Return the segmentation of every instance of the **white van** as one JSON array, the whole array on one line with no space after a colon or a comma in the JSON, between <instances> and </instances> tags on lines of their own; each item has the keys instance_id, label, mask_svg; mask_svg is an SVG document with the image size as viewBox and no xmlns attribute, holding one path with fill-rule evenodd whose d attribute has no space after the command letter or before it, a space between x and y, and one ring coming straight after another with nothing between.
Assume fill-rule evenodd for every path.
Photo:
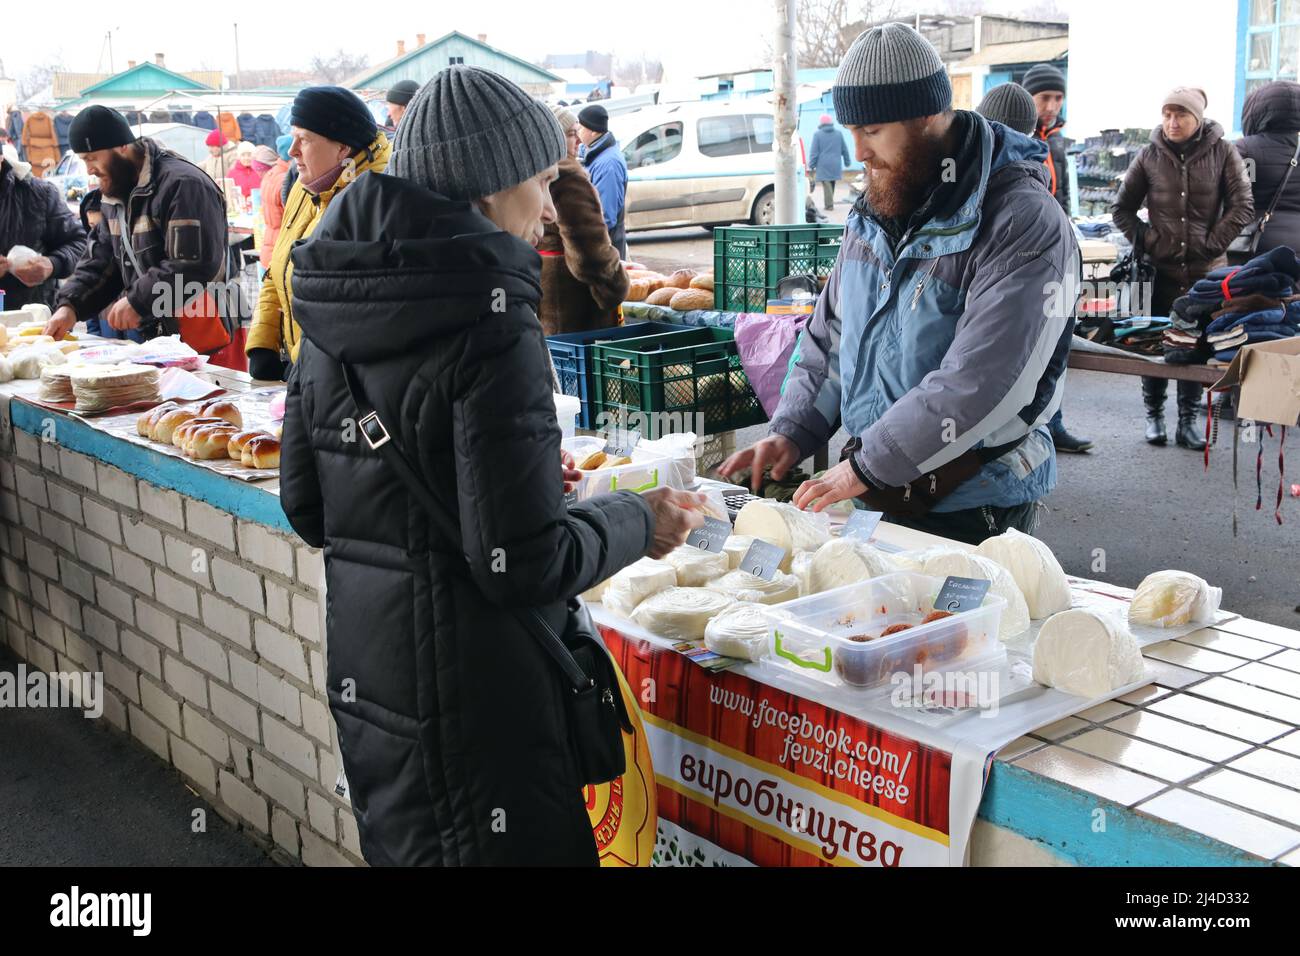
<instances>
[{"instance_id":1,"label":"white van","mask_svg":"<svg viewBox=\"0 0 1300 956\"><path fill-rule=\"evenodd\" d=\"M610 118L610 127L628 164L628 182L625 224L628 231L694 226L728 225L733 223L772 224L774 209L774 122L771 103L765 98L720 102L706 101L661 105Z\"/></svg>"}]
</instances>

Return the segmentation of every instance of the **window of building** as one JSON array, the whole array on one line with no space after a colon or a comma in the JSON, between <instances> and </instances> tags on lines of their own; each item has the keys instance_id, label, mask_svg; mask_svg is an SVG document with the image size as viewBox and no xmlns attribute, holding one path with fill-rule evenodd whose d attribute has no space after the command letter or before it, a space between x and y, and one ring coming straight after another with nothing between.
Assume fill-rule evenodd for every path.
<instances>
[{"instance_id":1,"label":"window of building","mask_svg":"<svg viewBox=\"0 0 1300 956\"><path fill-rule=\"evenodd\" d=\"M464 65L464 56L449 56L449 65Z\"/></svg>"},{"instance_id":2,"label":"window of building","mask_svg":"<svg viewBox=\"0 0 1300 956\"><path fill-rule=\"evenodd\" d=\"M1297 65L1300 61L1300 0L1250 0L1245 37L1245 94L1271 81L1279 79L1297 80Z\"/></svg>"}]
</instances>

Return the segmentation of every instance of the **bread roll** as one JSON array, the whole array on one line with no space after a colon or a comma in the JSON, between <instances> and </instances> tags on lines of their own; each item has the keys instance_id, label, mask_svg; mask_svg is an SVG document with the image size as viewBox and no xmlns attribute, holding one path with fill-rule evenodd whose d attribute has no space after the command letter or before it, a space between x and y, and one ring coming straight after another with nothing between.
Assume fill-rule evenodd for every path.
<instances>
[{"instance_id":1,"label":"bread roll","mask_svg":"<svg viewBox=\"0 0 1300 956\"><path fill-rule=\"evenodd\" d=\"M668 306L675 295L682 290L670 287L664 287L648 294L645 300L649 305Z\"/></svg>"},{"instance_id":2,"label":"bread roll","mask_svg":"<svg viewBox=\"0 0 1300 956\"><path fill-rule=\"evenodd\" d=\"M679 269L668 276L665 282L665 286L680 289L685 289L689 288L691 280L698 276L698 271L693 269Z\"/></svg>"},{"instance_id":3,"label":"bread roll","mask_svg":"<svg viewBox=\"0 0 1300 956\"><path fill-rule=\"evenodd\" d=\"M235 427L227 424L206 426L192 432L188 444L190 457L201 460L210 460L229 457L228 449L230 437L238 431Z\"/></svg>"},{"instance_id":4,"label":"bread roll","mask_svg":"<svg viewBox=\"0 0 1300 956\"><path fill-rule=\"evenodd\" d=\"M241 461L244 447L254 438L268 435L266 431L256 430L246 430L237 432L231 436L229 443L229 457L234 460Z\"/></svg>"},{"instance_id":5,"label":"bread roll","mask_svg":"<svg viewBox=\"0 0 1300 956\"><path fill-rule=\"evenodd\" d=\"M137 434L147 438L152 438L152 430L158 418L167 412L173 410L178 406L173 402L165 402L143 413L137 420Z\"/></svg>"},{"instance_id":6,"label":"bread roll","mask_svg":"<svg viewBox=\"0 0 1300 956\"><path fill-rule=\"evenodd\" d=\"M225 400L216 400L204 404L200 410L200 416L205 417L219 418L239 427L243 428L243 419L241 411L235 403Z\"/></svg>"},{"instance_id":7,"label":"bread roll","mask_svg":"<svg viewBox=\"0 0 1300 956\"><path fill-rule=\"evenodd\" d=\"M713 292L700 289L679 290L671 299L669 306L678 311L709 309L714 308L714 296Z\"/></svg>"},{"instance_id":8,"label":"bread roll","mask_svg":"<svg viewBox=\"0 0 1300 956\"><path fill-rule=\"evenodd\" d=\"M155 440L165 443L171 443L175 429L182 424L199 416L191 409L180 408L168 412L160 417L153 426L153 436Z\"/></svg>"},{"instance_id":9,"label":"bread roll","mask_svg":"<svg viewBox=\"0 0 1300 956\"><path fill-rule=\"evenodd\" d=\"M193 431L209 425L228 424L222 419L196 417L184 422L173 430L171 442L175 447L184 449Z\"/></svg>"},{"instance_id":10,"label":"bread roll","mask_svg":"<svg viewBox=\"0 0 1300 956\"><path fill-rule=\"evenodd\" d=\"M270 436L261 436L253 439L245 445L241 461L245 464L255 468L278 468L280 463L281 445L280 441Z\"/></svg>"},{"instance_id":11,"label":"bread roll","mask_svg":"<svg viewBox=\"0 0 1300 956\"><path fill-rule=\"evenodd\" d=\"M689 284L689 288L704 290L714 292L714 277L712 273L703 273L693 278Z\"/></svg>"},{"instance_id":12,"label":"bread roll","mask_svg":"<svg viewBox=\"0 0 1300 956\"><path fill-rule=\"evenodd\" d=\"M650 284L648 280L642 279L634 279L630 281L629 290L625 297L625 301L644 301L650 291Z\"/></svg>"}]
</instances>

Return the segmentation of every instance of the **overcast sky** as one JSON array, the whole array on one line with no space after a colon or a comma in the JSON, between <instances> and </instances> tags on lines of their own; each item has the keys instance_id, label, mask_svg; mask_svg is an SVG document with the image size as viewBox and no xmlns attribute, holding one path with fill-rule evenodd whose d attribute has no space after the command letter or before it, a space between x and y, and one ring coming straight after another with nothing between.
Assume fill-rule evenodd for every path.
<instances>
[{"instance_id":1,"label":"overcast sky","mask_svg":"<svg viewBox=\"0 0 1300 956\"><path fill-rule=\"evenodd\" d=\"M214 69L235 73L235 22L238 26L240 68L305 68L314 54L327 55L341 47L354 54L366 54L372 66L394 56L399 37L413 47L417 31L432 40L454 29L471 36L485 32L489 43L528 60L539 60L549 53L600 51L631 59L643 54L663 61L672 79L761 64L764 40L774 32L774 3L770 0L482 0L472 3L416 4L322 0L305 3L262 2L191 5L177 2L115 4L88 0L57 0L57 16L45 16L40 6L25 5L21 15L6 17L0 36L0 61L5 75L17 77L36 65L57 63L69 71L108 72L109 66L105 35L112 29L114 66L121 71L129 58L142 62L163 51L168 67L179 71ZM1026 2L990 2L991 9L1022 9ZM946 6L932 0L926 9ZM1066 10L1077 0L1061 0Z\"/></svg>"}]
</instances>

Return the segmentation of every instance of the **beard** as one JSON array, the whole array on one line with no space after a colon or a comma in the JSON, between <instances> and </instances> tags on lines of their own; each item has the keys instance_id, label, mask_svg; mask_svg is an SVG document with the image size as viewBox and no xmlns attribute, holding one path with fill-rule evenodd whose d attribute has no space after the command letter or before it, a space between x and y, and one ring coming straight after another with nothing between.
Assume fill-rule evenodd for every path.
<instances>
[{"instance_id":1,"label":"beard","mask_svg":"<svg viewBox=\"0 0 1300 956\"><path fill-rule=\"evenodd\" d=\"M937 184L943 148L943 138L920 133L909 142L898 160L891 166L872 167L869 171L867 197L873 211L882 216L893 218L907 217L921 206Z\"/></svg>"},{"instance_id":2,"label":"beard","mask_svg":"<svg viewBox=\"0 0 1300 956\"><path fill-rule=\"evenodd\" d=\"M126 199L137 184L140 170L128 159L116 153L109 155L107 172L99 177L99 188L103 196L122 200Z\"/></svg>"}]
</instances>

